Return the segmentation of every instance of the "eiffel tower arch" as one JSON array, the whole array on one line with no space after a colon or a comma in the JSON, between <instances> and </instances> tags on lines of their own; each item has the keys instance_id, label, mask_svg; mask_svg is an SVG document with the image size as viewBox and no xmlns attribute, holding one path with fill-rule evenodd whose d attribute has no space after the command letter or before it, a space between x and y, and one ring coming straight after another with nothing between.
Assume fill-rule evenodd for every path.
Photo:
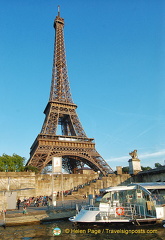
<instances>
[{"instance_id":1,"label":"eiffel tower arch","mask_svg":"<svg viewBox=\"0 0 165 240\"><path fill-rule=\"evenodd\" d=\"M54 50L53 65L50 97L47 105L44 111L45 119L41 131L31 147L30 152L30 158L27 163L27 165L31 165L37 167L40 172L48 165L52 165L52 157L62 157L62 166L68 173L74 173L75 169L79 168L85 164L87 165L95 171L100 171L104 175L114 172L111 168L95 149L94 138L88 138L83 128L76 112L77 105L73 103L69 85L66 61L65 47L64 42L64 19L60 17L60 12L58 8L58 15L55 19L54 23L55 33ZM58 136L58 129L59 125L61 129L61 132Z\"/></svg>"}]
</instances>

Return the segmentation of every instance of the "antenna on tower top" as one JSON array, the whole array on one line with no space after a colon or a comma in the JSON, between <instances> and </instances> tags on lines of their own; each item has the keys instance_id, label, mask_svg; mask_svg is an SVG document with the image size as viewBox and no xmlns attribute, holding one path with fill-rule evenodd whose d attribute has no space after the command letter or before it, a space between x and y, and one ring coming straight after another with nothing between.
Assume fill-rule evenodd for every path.
<instances>
[{"instance_id":1,"label":"antenna on tower top","mask_svg":"<svg viewBox=\"0 0 165 240\"><path fill-rule=\"evenodd\" d=\"M60 6L58 4L58 17L60 17Z\"/></svg>"}]
</instances>

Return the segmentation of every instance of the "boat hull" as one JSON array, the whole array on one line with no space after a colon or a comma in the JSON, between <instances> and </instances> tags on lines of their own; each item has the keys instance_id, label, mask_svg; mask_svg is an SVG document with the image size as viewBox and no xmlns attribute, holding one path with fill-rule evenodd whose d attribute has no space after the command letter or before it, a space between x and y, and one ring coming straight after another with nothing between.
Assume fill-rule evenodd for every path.
<instances>
[{"instance_id":1,"label":"boat hull","mask_svg":"<svg viewBox=\"0 0 165 240\"><path fill-rule=\"evenodd\" d=\"M75 215L74 217L70 217L69 220L70 221L75 224L86 225L86 224L90 225L88 224L97 225L106 225L106 224L110 225L108 224L115 225L113 224L117 225L117 224L121 225L125 224L124 225L128 224L135 225L152 224L159 224L163 225L164 222L161 220L156 218L148 219L141 219L131 220L133 219L125 220L119 220L115 219L109 220L105 220L89 221L79 221L81 220L77 221L75 218Z\"/></svg>"}]
</instances>

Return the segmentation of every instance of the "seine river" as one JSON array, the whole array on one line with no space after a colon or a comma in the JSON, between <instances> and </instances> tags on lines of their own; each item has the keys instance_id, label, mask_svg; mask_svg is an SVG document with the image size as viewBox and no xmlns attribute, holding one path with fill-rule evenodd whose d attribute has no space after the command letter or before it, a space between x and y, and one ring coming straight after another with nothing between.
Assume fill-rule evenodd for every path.
<instances>
[{"instance_id":1,"label":"seine river","mask_svg":"<svg viewBox=\"0 0 165 240\"><path fill-rule=\"evenodd\" d=\"M136 240L165 240L165 228L158 226L153 225L153 226L149 225L145 226L136 226L138 227L132 226L107 226L109 225L103 226L83 226L79 227L77 226L73 226L71 222L67 221L58 221L54 222L37 225L20 226L14 227L8 227L4 229L0 226L0 239L3 240L44 240L53 240L57 239L68 240L91 240L98 239L102 240L106 239L115 240L129 240L127 239Z\"/></svg>"}]
</instances>

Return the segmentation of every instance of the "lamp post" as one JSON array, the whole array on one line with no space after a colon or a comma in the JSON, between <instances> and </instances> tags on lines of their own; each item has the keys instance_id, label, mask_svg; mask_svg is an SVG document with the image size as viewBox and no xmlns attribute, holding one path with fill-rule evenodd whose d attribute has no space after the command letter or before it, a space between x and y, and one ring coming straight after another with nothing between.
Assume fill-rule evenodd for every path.
<instances>
[{"instance_id":1,"label":"lamp post","mask_svg":"<svg viewBox=\"0 0 165 240\"><path fill-rule=\"evenodd\" d=\"M56 196L57 194L55 190L54 192L54 174L52 171L52 204L54 208L56 205Z\"/></svg>"},{"instance_id":2,"label":"lamp post","mask_svg":"<svg viewBox=\"0 0 165 240\"><path fill-rule=\"evenodd\" d=\"M61 194L62 200L63 203L63 194L64 196L63 191L63 173L61 171L61 188L62 196Z\"/></svg>"}]
</instances>

